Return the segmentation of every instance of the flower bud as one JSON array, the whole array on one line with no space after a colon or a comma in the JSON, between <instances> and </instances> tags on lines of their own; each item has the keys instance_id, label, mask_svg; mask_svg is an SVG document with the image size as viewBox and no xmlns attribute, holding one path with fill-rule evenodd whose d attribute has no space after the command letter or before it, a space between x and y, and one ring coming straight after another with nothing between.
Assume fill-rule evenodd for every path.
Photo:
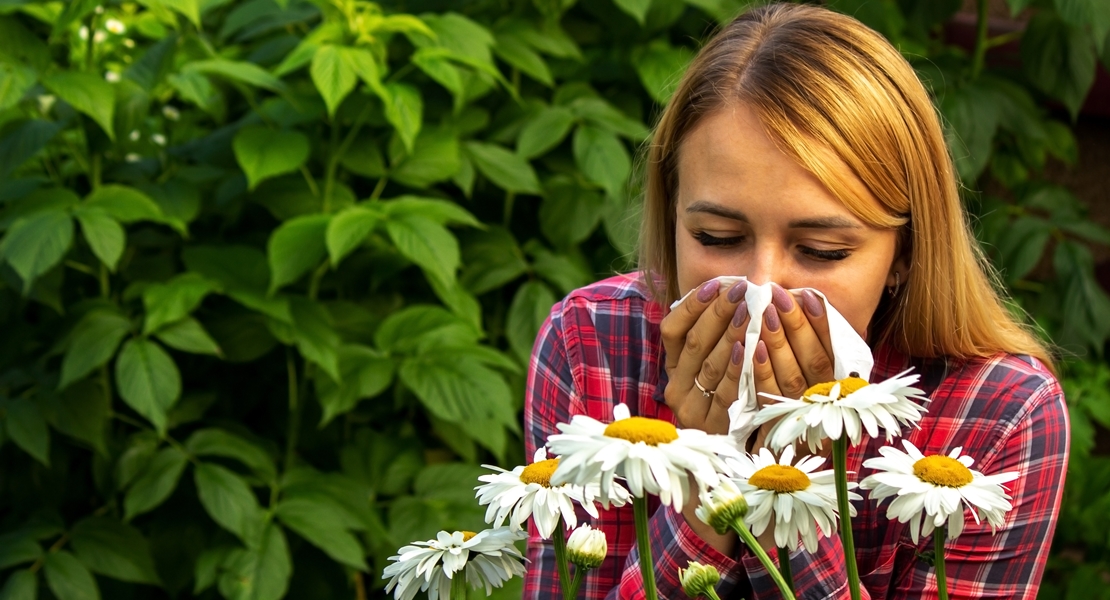
<instances>
[{"instance_id":1,"label":"flower bud","mask_svg":"<svg viewBox=\"0 0 1110 600\"><path fill-rule=\"evenodd\" d=\"M679 568L679 579L684 592L691 598L697 598L701 596L709 596L709 590L713 590L720 579L719 573L715 567L691 561L686 569Z\"/></svg>"},{"instance_id":2,"label":"flower bud","mask_svg":"<svg viewBox=\"0 0 1110 600\"><path fill-rule=\"evenodd\" d=\"M728 531L736 524L742 521L748 510L748 504L737 486L729 478L722 478L721 483L710 490L708 493L704 491L700 493L701 505L695 511L696 516L705 523L711 525L717 533L723 534Z\"/></svg>"},{"instance_id":3,"label":"flower bud","mask_svg":"<svg viewBox=\"0 0 1110 600\"><path fill-rule=\"evenodd\" d=\"M604 533L587 525L582 525L572 531L567 543L568 560L579 567L587 569L596 568L601 565L607 554L607 542Z\"/></svg>"}]
</instances>

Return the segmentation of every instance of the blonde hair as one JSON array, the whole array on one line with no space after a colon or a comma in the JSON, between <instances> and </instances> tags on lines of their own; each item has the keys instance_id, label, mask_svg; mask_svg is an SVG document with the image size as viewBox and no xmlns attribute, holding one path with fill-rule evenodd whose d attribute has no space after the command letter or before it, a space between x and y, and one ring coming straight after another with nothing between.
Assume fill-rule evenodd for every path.
<instances>
[{"instance_id":1,"label":"blonde hair","mask_svg":"<svg viewBox=\"0 0 1110 600\"><path fill-rule=\"evenodd\" d=\"M644 214L639 257L644 279L653 297L669 302L678 297L675 246L676 225L677 155L684 139L703 117L730 104L742 103L753 109L779 147L815 176L857 217L872 227L898 229L901 252L908 253L911 272L894 297L882 300L871 325L876 341L891 343L911 356L963 358L990 356L999 352L1032 355L1052 369L1050 354L1028 327L1016 320L1006 308L997 278L970 231L940 121L924 87L903 57L880 35L850 17L814 6L773 4L745 12L715 35L693 60L661 116L648 149ZM853 193L843 174L847 168L883 207Z\"/></svg>"}]
</instances>

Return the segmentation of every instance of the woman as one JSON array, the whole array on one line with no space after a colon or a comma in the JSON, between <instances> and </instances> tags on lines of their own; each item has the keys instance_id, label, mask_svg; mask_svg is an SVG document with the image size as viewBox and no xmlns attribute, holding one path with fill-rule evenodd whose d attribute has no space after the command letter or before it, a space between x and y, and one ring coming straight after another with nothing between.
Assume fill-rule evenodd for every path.
<instances>
[{"instance_id":1,"label":"woman","mask_svg":"<svg viewBox=\"0 0 1110 600\"><path fill-rule=\"evenodd\" d=\"M928 455L962 446L983 472L1020 471L1021 477L1008 486L1015 506L996 535L972 521L946 553L951 598L1035 598L1050 545L1064 483L1068 445L1066 409L1045 348L1005 308L965 220L952 165L933 106L909 64L882 37L854 20L816 7L774 4L745 13L715 36L693 61L657 126L650 150L639 274L614 277L573 292L555 307L538 337L529 375L525 417L528 456L575 413L611 422L613 406L623 402L635 413L714 433L726 432L728 406L736 400L747 320L743 282L724 289L713 277L742 274L755 284L776 283L753 360L757 391L798 398L809 385L832 379L825 305L812 293L788 290L817 288L871 347L875 357L874 382L913 366L932 401L918 428L902 434ZM650 524L660 596L683 597L675 572L691 559L714 565L722 573L721 597L777 598L777 589L751 552L733 536L718 536L694 516L696 497L680 515L666 507L654 511ZM885 508L865 499L853 523L864 598L935 598L935 574L925 558L933 540L912 543L906 526L886 519ZM604 513L597 523L608 535L610 554L603 567L589 573L581 590L589 599L641 595L630 506ZM822 538L817 552L793 551L791 565L799 598L848 598L844 553L838 537ZM551 545L532 536L526 597L551 597L559 592ZM872 471L861 466L885 442L867 438L848 455L848 469L860 480ZM665 308L684 292L698 290L672 312ZM751 450L762 446L766 428L756 435ZM760 543L774 544L768 531Z\"/></svg>"}]
</instances>

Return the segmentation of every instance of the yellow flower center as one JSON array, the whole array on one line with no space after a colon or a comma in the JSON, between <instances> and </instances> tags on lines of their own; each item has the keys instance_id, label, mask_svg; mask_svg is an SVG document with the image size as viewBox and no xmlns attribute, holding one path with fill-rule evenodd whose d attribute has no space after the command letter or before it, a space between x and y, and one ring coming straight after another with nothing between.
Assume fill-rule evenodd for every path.
<instances>
[{"instance_id":1,"label":"yellow flower center","mask_svg":"<svg viewBox=\"0 0 1110 600\"><path fill-rule=\"evenodd\" d=\"M527 466L522 472L519 478L524 484L536 483L545 487L550 487L550 479L557 468L559 463L559 458L552 458L539 461Z\"/></svg>"},{"instance_id":2,"label":"yellow flower center","mask_svg":"<svg viewBox=\"0 0 1110 600\"><path fill-rule=\"evenodd\" d=\"M915 462L913 468L915 476L922 480L936 485L957 488L970 484L973 480L973 476L970 470L956 459L942 455L934 455L925 457Z\"/></svg>"},{"instance_id":3,"label":"yellow flower center","mask_svg":"<svg viewBox=\"0 0 1110 600\"><path fill-rule=\"evenodd\" d=\"M748 483L761 489L773 491L777 493L791 493L804 490L810 486L810 480L806 474L793 466L775 464L764 467L757 471L749 478Z\"/></svg>"},{"instance_id":4,"label":"yellow flower center","mask_svg":"<svg viewBox=\"0 0 1110 600\"><path fill-rule=\"evenodd\" d=\"M641 442L654 446L671 442L678 439L677 428L668 422L656 419L640 417L630 417L610 423L604 431L604 436L623 439L633 443Z\"/></svg>"},{"instance_id":5,"label":"yellow flower center","mask_svg":"<svg viewBox=\"0 0 1110 600\"><path fill-rule=\"evenodd\" d=\"M470 540L478 534L475 532L469 531L461 531L463 537L463 541L465 542Z\"/></svg>"},{"instance_id":6,"label":"yellow flower center","mask_svg":"<svg viewBox=\"0 0 1110 600\"><path fill-rule=\"evenodd\" d=\"M826 396L830 394L834 385L840 383L840 388L839 395L837 399L841 399L870 384L866 380L853 376L836 381L820 383L810 387L804 392L803 399L813 395L819 395Z\"/></svg>"}]
</instances>

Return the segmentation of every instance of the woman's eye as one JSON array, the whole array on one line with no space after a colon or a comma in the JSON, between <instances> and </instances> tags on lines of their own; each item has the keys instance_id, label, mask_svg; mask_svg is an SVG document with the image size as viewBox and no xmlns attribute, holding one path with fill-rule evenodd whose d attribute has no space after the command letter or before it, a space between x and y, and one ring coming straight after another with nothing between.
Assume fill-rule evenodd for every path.
<instances>
[{"instance_id":1,"label":"woman's eye","mask_svg":"<svg viewBox=\"0 0 1110 600\"><path fill-rule=\"evenodd\" d=\"M693 234L696 240L702 245L707 247L724 246L722 247L733 246L742 242L746 238L743 236L717 237L709 234L703 231L698 231Z\"/></svg>"},{"instance_id":2,"label":"woman's eye","mask_svg":"<svg viewBox=\"0 0 1110 600\"><path fill-rule=\"evenodd\" d=\"M824 261L837 261L845 259L851 254L847 249L828 250L824 250L803 246L799 248L802 253L813 258Z\"/></svg>"}]
</instances>

